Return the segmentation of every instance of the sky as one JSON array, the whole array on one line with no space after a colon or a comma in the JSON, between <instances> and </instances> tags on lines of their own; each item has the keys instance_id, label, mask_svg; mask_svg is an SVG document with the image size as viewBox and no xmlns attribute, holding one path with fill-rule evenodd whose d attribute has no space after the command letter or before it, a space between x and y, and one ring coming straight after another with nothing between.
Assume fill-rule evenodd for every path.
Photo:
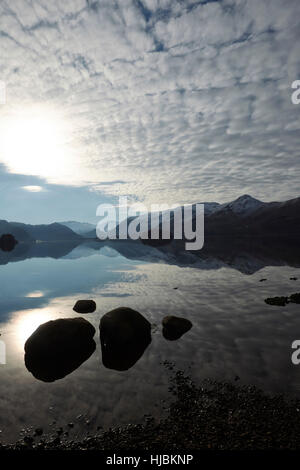
<instances>
[{"instance_id":1,"label":"sky","mask_svg":"<svg viewBox=\"0 0 300 470\"><path fill-rule=\"evenodd\" d=\"M247 193L264 201L285 200L299 196L299 162L300 106L291 103L292 82L300 78L299 28L300 0L63 0L0 0L0 82L5 84L6 98L0 105L0 219L37 223L70 220L95 222L98 203L116 203L120 195L148 204L155 203L179 204L208 201L227 202Z\"/></svg>"}]
</instances>

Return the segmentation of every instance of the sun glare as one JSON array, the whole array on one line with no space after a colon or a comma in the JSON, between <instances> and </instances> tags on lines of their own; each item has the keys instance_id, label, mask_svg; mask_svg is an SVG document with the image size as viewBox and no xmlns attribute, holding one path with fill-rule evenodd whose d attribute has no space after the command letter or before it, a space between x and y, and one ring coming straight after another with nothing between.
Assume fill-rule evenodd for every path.
<instances>
[{"instance_id":1,"label":"sun glare","mask_svg":"<svg viewBox=\"0 0 300 470\"><path fill-rule=\"evenodd\" d=\"M0 121L0 130L1 134L0 145L0 160L14 173L28 174L57 179L61 175L65 176L72 170L72 152L70 142L70 127L67 123L62 114L56 110L43 107L18 110L11 112Z\"/></svg>"},{"instance_id":2,"label":"sun glare","mask_svg":"<svg viewBox=\"0 0 300 470\"><path fill-rule=\"evenodd\" d=\"M18 312L16 317L14 320L14 328L16 339L16 344L18 348L23 349L26 341L33 332L42 324L48 321L53 319L54 315L51 309L36 309L34 310L22 311Z\"/></svg>"}]
</instances>

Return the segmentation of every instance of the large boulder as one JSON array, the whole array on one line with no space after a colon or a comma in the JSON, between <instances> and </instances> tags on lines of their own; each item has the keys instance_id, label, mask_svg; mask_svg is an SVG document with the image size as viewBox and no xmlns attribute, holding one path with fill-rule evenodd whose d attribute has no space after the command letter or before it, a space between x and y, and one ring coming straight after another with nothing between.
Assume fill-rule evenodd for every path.
<instances>
[{"instance_id":1,"label":"large boulder","mask_svg":"<svg viewBox=\"0 0 300 470\"><path fill-rule=\"evenodd\" d=\"M162 319L163 330L163 335L166 339L171 341L179 339L179 338L193 327L192 323L188 320L187 319L174 316L167 316Z\"/></svg>"},{"instance_id":2,"label":"large boulder","mask_svg":"<svg viewBox=\"0 0 300 470\"><path fill-rule=\"evenodd\" d=\"M4 251L12 251L15 247L18 242L12 234L3 234L0 238L0 249Z\"/></svg>"},{"instance_id":3,"label":"large boulder","mask_svg":"<svg viewBox=\"0 0 300 470\"><path fill-rule=\"evenodd\" d=\"M93 313L96 309L96 305L95 301L91 300L78 300L75 305L74 304L73 310L78 313Z\"/></svg>"},{"instance_id":4,"label":"large boulder","mask_svg":"<svg viewBox=\"0 0 300 470\"><path fill-rule=\"evenodd\" d=\"M103 364L106 368L122 371L130 369L140 358L143 354L145 350L151 342L151 325L147 319L143 317L140 313L130 308L120 307L105 314L100 321L100 337L102 352L102 358Z\"/></svg>"},{"instance_id":5,"label":"large boulder","mask_svg":"<svg viewBox=\"0 0 300 470\"><path fill-rule=\"evenodd\" d=\"M31 336L27 340L24 347L25 351L25 364L28 370L38 379L47 382L51 382L64 377L76 369L91 356L96 347L93 337L95 333L95 329L89 322L82 318L74 318L70 319L60 319L47 322L39 326Z\"/></svg>"}]
</instances>

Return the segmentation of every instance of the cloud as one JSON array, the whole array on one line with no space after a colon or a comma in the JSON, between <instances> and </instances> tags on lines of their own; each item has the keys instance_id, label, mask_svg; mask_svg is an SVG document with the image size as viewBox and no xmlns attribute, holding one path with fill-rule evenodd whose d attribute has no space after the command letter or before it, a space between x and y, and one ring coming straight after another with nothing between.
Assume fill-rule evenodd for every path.
<instances>
[{"instance_id":1,"label":"cloud","mask_svg":"<svg viewBox=\"0 0 300 470\"><path fill-rule=\"evenodd\" d=\"M221 1L163 0L98 0L64 2L40 0L32 4L19 0L12 3L1 2L0 37L2 56L1 80L7 83L7 105L0 109L5 114L17 104L25 107L35 103L47 103L62 110L73 131L69 144L74 152L73 165L64 173L58 171L57 180L51 177L51 183L70 184L104 191L108 196L128 195L147 202L187 203L198 200L229 200L246 192L264 200L285 199L298 195L299 169L299 107L291 103L291 83L300 76L298 45L300 4L297 0L291 0L283 6L281 0L225 0ZM121 184L109 184L121 180Z\"/></svg>"}]
</instances>

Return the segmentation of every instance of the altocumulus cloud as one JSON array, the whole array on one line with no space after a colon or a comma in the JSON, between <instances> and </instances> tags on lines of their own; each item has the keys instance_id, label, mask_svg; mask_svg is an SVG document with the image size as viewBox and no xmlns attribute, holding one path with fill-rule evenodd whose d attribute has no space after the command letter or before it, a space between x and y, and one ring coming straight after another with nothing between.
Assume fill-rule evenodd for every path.
<instances>
[{"instance_id":1,"label":"altocumulus cloud","mask_svg":"<svg viewBox=\"0 0 300 470\"><path fill-rule=\"evenodd\" d=\"M246 192L266 200L298 196L300 108L291 103L291 82L300 78L299 47L300 32L299 28L300 0L225 0L221 1L173 0L67 0L3 1L0 5L1 79L7 83L7 105L0 110L5 114L16 105L28 106L34 103L49 104L63 110L72 126L74 135L70 144L76 149L73 171L59 176L59 183L96 187L114 196L121 194L150 202L188 202L200 200L228 200ZM108 184L121 179L123 184Z\"/></svg>"}]
</instances>

